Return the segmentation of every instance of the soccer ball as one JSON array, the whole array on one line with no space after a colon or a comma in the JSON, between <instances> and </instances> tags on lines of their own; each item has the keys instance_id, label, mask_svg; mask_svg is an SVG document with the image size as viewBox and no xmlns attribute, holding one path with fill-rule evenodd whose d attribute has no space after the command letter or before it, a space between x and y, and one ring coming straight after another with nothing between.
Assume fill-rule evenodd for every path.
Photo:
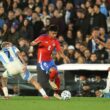
<instances>
[{"instance_id":1,"label":"soccer ball","mask_svg":"<svg viewBox=\"0 0 110 110\"><path fill-rule=\"evenodd\" d=\"M61 94L61 98L64 100L69 100L71 98L71 94L70 91L66 90L64 90Z\"/></svg>"}]
</instances>

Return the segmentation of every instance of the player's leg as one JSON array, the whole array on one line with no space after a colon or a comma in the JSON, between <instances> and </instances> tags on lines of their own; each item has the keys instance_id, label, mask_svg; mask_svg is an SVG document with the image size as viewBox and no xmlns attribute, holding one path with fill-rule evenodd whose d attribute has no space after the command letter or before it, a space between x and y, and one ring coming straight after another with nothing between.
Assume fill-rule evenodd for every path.
<instances>
[{"instance_id":1,"label":"player's leg","mask_svg":"<svg viewBox=\"0 0 110 110\"><path fill-rule=\"evenodd\" d=\"M18 69L19 65L20 64L16 64L16 62L12 62L6 66L7 69L6 70L2 75L2 88L5 98L9 98L7 85L8 77L8 76L12 76L18 74L19 72L19 67Z\"/></svg>"},{"instance_id":2,"label":"player's leg","mask_svg":"<svg viewBox=\"0 0 110 110\"><path fill-rule=\"evenodd\" d=\"M41 70L41 69L38 65L37 68L37 78L38 84L39 82L42 87L43 87L47 94L49 94L51 89L51 87L49 83L49 74L46 74L46 72Z\"/></svg>"},{"instance_id":3,"label":"player's leg","mask_svg":"<svg viewBox=\"0 0 110 110\"><path fill-rule=\"evenodd\" d=\"M28 81L30 83L40 92L43 97L43 98L48 99L48 97L45 91L37 81L35 80L33 75L26 69L23 74L22 72L21 75L23 79Z\"/></svg>"},{"instance_id":4,"label":"player's leg","mask_svg":"<svg viewBox=\"0 0 110 110\"><path fill-rule=\"evenodd\" d=\"M55 84L57 85L58 89L54 91L54 97L58 98L56 99L61 99L61 96L59 95L60 85L60 79L58 75L57 76L55 79Z\"/></svg>"},{"instance_id":5,"label":"player's leg","mask_svg":"<svg viewBox=\"0 0 110 110\"><path fill-rule=\"evenodd\" d=\"M54 90L54 97L58 99L61 99L61 96L57 93L59 93L60 85L60 79L58 75L58 71L54 68L50 68L49 78L49 82L50 84Z\"/></svg>"},{"instance_id":6,"label":"player's leg","mask_svg":"<svg viewBox=\"0 0 110 110\"><path fill-rule=\"evenodd\" d=\"M58 87L56 83L55 82L55 78L57 77L58 73L58 71L54 68L50 68L49 77L49 82L51 86L54 90L58 90Z\"/></svg>"},{"instance_id":7,"label":"player's leg","mask_svg":"<svg viewBox=\"0 0 110 110\"><path fill-rule=\"evenodd\" d=\"M110 70L109 68L108 73L106 84L106 88L103 90L101 91L105 93L106 93L110 92Z\"/></svg>"},{"instance_id":8,"label":"player's leg","mask_svg":"<svg viewBox=\"0 0 110 110\"><path fill-rule=\"evenodd\" d=\"M54 66L55 65L52 59L51 61L38 63L38 68L39 66L41 70L45 72L45 74L48 74L49 76L49 83L51 87L55 90L59 89L58 88L54 81L55 77L58 73L56 69L55 70Z\"/></svg>"},{"instance_id":9,"label":"player's leg","mask_svg":"<svg viewBox=\"0 0 110 110\"><path fill-rule=\"evenodd\" d=\"M43 97L48 99L48 97L45 91L37 81L32 77L29 82L41 93Z\"/></svg>"},{"instance_id":10,"label":"player's leg","mask_svg":"<svg viewBox=\"0 0 110 110\"><path fill-rule=\"evenodd\" d=\"M44 71L46 72L44 73L49 75L49 82L50 86L54 89L52 90L57 90L58 92L59 88L58 88L60 84L58 84L60 81L59 82L54 80L57 78L58 74L57 68L53 60L52 60L48 62L42 62L39 64L42 71ZM60 99L60 97L56 92L54 96L58 99ZM57 83L56 84L56 82L57 82Z\"/></svg>"},{"instance_id":11,"label":"player's leg","mask_svg":"<svg viewBox=\"0 0 110 110\"><path fill-rule=\"evenodd\" d=\"M7 100L9 98L7 85L8 79L8 72L6 70L2 75L1 80L2 88L4 95L4 96Z\"/></svg>"}]
</instances>

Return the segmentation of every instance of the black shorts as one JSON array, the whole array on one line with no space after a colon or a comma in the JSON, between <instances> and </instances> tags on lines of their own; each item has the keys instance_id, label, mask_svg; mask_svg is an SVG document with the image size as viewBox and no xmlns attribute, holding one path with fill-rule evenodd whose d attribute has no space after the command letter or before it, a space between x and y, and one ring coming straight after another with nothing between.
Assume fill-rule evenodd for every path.
<instances>
[{"instance_id":1,"label":"black shorts","mask_svg":"<svg viewBox=\"0 0 110 110\"><path fill-rule=\"evenodd\" d=\"M49 79L49 75L44 72L46 71L41 70L41 69L38 65L37 67L37 72L38 76L37 74L37 80L43 88L46 88L44 89L50 88Z\"/></svg>"}]
</instances>

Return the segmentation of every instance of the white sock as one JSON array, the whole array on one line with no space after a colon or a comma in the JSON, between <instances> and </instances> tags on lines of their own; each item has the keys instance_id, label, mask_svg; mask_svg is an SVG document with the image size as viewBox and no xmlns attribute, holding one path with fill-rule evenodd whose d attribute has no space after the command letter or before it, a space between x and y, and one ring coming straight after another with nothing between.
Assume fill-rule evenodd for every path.
<instances>
[{"instance_id":1,"label":"white sock","mask_svg":"<svg viewBox=\"0 0 110 110\"><path fill-rule=\"evenodd\" d=\"M109 70L108 75L106 84L106 88L104 89L109 90L110 88L110 72Z\"/></svg>"},{"instance_id":2,"label":"white sock","mask_svg":"<svg viewBox=\"0 0 110 110\"><path fill-rule=\"evenodd\" d=\"M7 87L3 87L2 89L4 94L4 96L8 96L8 88Z\"/></svg>"},{"instance_id":3,"label":"white sock","mask_svg":"<svg viewBox=\"0 0 110 110\"><path fill-rule=\"evenodd\" d=\"M42 87L39 91L43 97L44 96L47 95L44 89Z\"/></svg>"}]
</instances>

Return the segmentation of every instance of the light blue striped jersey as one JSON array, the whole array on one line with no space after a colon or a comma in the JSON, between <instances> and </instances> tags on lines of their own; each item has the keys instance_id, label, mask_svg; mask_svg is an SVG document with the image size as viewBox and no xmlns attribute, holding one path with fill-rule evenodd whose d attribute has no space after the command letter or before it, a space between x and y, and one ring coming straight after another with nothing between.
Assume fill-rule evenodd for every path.
<instances>
[{"instance_id":1,"label":"light blue striped jersey","mask_svg":"<svg viewBox=\"0 0 110 110\"><path fill-rule=\"evenodd\" d=\"M9 46L11 47L3 48L2 49L0 52L0 60L4 67L7 67L5 66L11 62L15 61L17 59L18 60L17 52L19 52L19 49L18 48L14 46Z\"/></svg>"}]
</instances>

